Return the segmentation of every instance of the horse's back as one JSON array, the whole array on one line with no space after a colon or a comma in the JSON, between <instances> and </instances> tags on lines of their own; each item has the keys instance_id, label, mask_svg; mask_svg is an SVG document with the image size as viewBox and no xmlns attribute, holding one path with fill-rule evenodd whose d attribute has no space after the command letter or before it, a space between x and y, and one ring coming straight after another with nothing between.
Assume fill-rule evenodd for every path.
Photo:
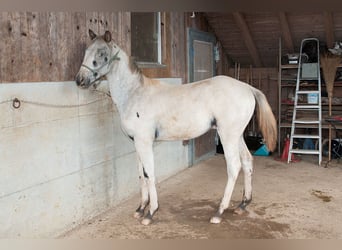
<instances>
[{"instance_id":1,"label":"horse's back","mask_svg":"<svg viewBox=\"0 0 342 250\"><path fill-rule=\"evenodd\" d=\"M161 139L172 139L177 137L188 138L193 138L207 131L216 122L220 125L238 127L239 130L248 123L254 110L255 104L255 100L252 92L248 85L229 77L223 76L218 76L212 78L192 83L174 86L161 83L161 86L154 85L155 90L151 90L150 95L146 100L148 104L150 112L158 125Z\"/></svg>"},{"instance_id":2,"label":"horse's back","mask_svg":"<svg viewBox=\"0 0 342 250\"><path fill-rule=\"evenodd\" d=\"M221 75L189 84L187 94L191 97L192 96L200 97L200 101L205 103L207 106L211 106L211 108L216 110L223 109L227 112L233 112L237 110L242 110L245 108L249 110L255 106L255 101L253 93L250 85L228 76Z\"/></svg>"}]
</instances>

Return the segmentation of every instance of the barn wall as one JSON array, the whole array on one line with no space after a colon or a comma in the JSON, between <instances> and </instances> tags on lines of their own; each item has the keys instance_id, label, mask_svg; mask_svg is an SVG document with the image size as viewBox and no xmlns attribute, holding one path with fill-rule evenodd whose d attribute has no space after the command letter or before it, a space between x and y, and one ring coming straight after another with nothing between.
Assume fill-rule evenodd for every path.
<instances>
[{"instance_id":1,"label":"barn wall","mask_svg":"<svg viewBox=\"0 0 342 250\"><path fill-rule=\"evenodd\" d=\"M42 104L34 105L23 101L19 109L14 109L11 102L0 105L1 121L0 146L1 164L0 173L2 177L0 183L0 237L50 237L69 229L117 204L132 195L139 192L136 156L132 141L122 134L118 114L110 99L101 94L78 89L73 82L42 82L38 83L0 84L1 98L10 99L16 97L21 100L52 104L77 105L100 100L85 106L75 107L49 107ZM160 142L154 145L157 181L163 180L188 166L188 147L179 142ZM181 83L180 79L169 79L176 84Z\"/></svg>"},{"instance_id":2,"label":"barn wall","mask_svg":"<svg viewBox=\"0 0 342 250\"><path fill-rule=\"evenodd\" d=\"M79 68L83 58L85 48L89 42L88 29L91 29L97 33L102 33L106 30L110 30L116 43L124 50L130 52L130 13L126 12L105 13L97 12L0 12L0 47L2 55L0 58L0 82L4 83L9 82L38 82L61 81L69 81L73 80Z\"/></svg>"},{"instance_id":3,"label":"barn wall","mask_svg":"<svg viewBox=\"0 0 342 250\"><path fill-rule=\"evenodd\" d=\"M89 44L88 29L92 29L96 34L101 34L106 30L111 30L114 41L130 55L130 12L109 13L95 12L79 12L75 13L69 12L0 12L0 48L2 52L0 59L0 83L17 82L28 82L69 81L73 80L81 64L86 46ZM184 83L187 75L186 52L186 24L184 12L168 12L162 14L163 58L164 67L157 67L143 68L143 73L150 77L157 77L161 78L172 77L182 78Z\"/></svg>"},{"instance_id":4,"label":"barn wall","mask_svg":"<svg viewBox=\"0 0 342 250\"><path fill-rule=\"evenodd\" d=\"M272 109L275 114L277 113L278 103L278 74L277 69L273 68L253 68L240 68L239 79L250 84L255 87L263 91L271 105ZM227 75L234 77L235 73L235 67L230 67Z\"/></svg>"},{"instance_id":5,"label":"barn wall","mask_svg":"<svg viewBox=\"0 0 342 250\"><path fill-rule=\"evenodd\" d=\"M132 142L122 134L117 111L109 99L99 94L77 89L73 80L81 63L86 46L89 42L88 29L101 33L108 29L112 31L114 39L119 46L130 54L130 13L124 12L112 13L90 12L69 13L65 12L0 12L0 46L1 50L0 65L0 129L0 154L1 164L0 173L3 177L0 183L0 219L2 226L0 230L0 237L37 237L52 236L71 228L102 212L130 196L139 192L136 156ZM186 78L185 37L184 16L180 13L165 14L167 33L172 31L173 37L166 45L167 60L165 69L152 69L149 76L154 77L165 78L175 84L180 84ZM188 157L189 149L179 141L156 143L154 147L157 180L160 181L187 167L189 163ZM21 100L61 105L80 104L102 99L89 105L76 107L51 107L22 102L20 109L13 109L11 102L3 102L17 97Z\"/></svg>"}]
</instances>

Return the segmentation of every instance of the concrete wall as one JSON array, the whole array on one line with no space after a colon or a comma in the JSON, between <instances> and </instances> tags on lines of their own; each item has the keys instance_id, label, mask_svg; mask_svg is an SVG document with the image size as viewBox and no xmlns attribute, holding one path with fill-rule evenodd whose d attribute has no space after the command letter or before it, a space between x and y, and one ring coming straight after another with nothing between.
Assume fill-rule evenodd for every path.
<instances>
[{"instance_id":1,"label":"concrete wall","mask_svg":"<svg viewBox=\"0 0 342 250\"><path fill-rule=\"evenodd\" d=\"M132 195L138 192L139 186L136 158L133 143L122 134L118 114L110 98L98 93L78 89L73 82L50 82L46 83L38 83L0 84L0 102L17 97L20 100L25 100L19 109L14 109L11 103L0 103L0 223L0 237L52 237L75 226L117 204ZM188 166L189 150L179 142L164 142L155 144L155 156L157 181L163 180ZM87 103L96 100L101 100L88 105L76 107L53 107L31 104L26 101L32 101L44 103L70 105ZM172 81L179 85L180 80L176 79Z\"/></svg>"}]
</instances>

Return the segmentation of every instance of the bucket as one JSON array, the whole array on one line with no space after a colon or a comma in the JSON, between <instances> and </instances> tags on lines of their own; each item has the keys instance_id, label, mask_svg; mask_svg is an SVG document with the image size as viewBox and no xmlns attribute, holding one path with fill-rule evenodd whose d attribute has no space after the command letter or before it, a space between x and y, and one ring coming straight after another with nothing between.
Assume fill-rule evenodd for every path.
<instances>
[{"instance_id":1,"label":"bucket","mask_svg":"<svg viewBox=\"0 0 342 250\"><path fill-rule=\"evenodd\" d=\"M269 156L269 152L267 147L266 145L262 145L257 151L255 151L253 155L258 156Z\"/></svg>"}]
</instances>

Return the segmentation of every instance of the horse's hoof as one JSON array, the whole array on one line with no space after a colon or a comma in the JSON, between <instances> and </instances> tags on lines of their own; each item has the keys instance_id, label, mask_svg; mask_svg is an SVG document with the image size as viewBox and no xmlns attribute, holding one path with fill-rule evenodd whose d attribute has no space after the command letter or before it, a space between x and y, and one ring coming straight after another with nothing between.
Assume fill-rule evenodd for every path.
<instances>
[{"instance_id":1,"label":"horse's hoof","mask_svg":"<svg viewBox=\"0 0 342 250\"><path fill-rule=\"evenodd\" d=\"M142 211L136 211L133 216L135 217L133 218L139 219L143 217L144 216L144 212Z\"/></svg>"},{"instance_id":2,"label":"horse's hoof","mask_svg":"<svg viewBox=\"0 0 342 250\"><path fill-rule=\"evenodd\" d=\"M240 208L242 207L236 207L238 208L234 209L233 213L238 215L242 215L247 212L246 209Z\"/></svg>"},{"instance_id":3,"label":"horse's hoof","mask_svg":"<svg viewBox=\"0 0 342 250\"><path fill-rule=\"evenodd\" d=\"M222 217L215 216L210 219L210 223L214 224L218 224L221 223L222 219Z\"/></svg>"},{"instance_id":4,"label":"horse's hoof","mask_svg":"<svg viewBox=\"0 0 342 250\"><path fill-rule=\"evenodd\" d=\"M144 218L141 222L141 224L146 226L151 224L152 223L152 219L150 218Z\"/></svg>"}]
</instances>

